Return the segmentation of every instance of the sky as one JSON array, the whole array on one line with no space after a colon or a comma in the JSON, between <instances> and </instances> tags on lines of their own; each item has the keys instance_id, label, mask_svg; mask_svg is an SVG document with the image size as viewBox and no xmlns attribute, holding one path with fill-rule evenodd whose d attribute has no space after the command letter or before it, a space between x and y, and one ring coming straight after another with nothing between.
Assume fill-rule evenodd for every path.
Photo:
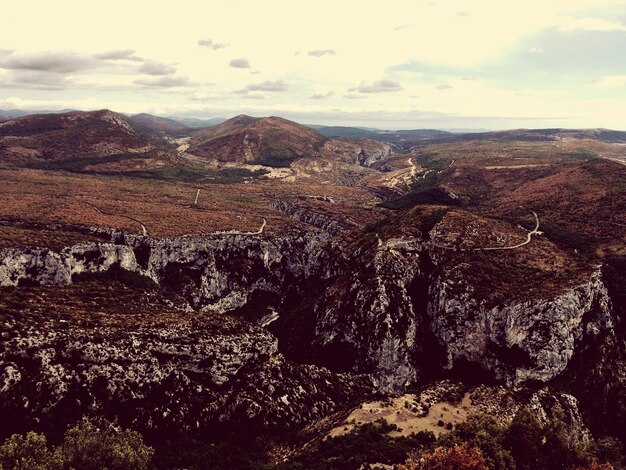
<instances>
[{"instance_id":1,"label":"sky","mask_svg":"<svg viewBox=\"0 0 626 470\"><path fill-rule=\"evenodd\" d=\"M626 1L600 0L416 0L358 1L214 0L178 1L112 0L97 2L62 0L23 0L3 5L0 21L0 109L45 110L106 108L129 114L145 112L165 116L207 118L232 116L244 113L256 116L276 115L308 124L351 125L392 129L429 128L458 129L565 128L600 127L626 130Z\"/></svg>"}]
</instances>

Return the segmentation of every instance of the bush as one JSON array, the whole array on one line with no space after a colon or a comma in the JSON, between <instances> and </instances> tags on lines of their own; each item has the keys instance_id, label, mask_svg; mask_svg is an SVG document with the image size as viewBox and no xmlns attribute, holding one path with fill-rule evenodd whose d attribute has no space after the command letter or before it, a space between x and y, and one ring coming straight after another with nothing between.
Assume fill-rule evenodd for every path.
<instances>
[{"instance_id":1,"label":"bush","mask_svg":"<svg viewBox=\"0 0 626 470\"><path fill-rule=\"evenodd\" d=\"M7 470L141 470L148 469L154 450L144 444L141 434L131 430L124 430L105 419L83 420L66 432L62 444L53 450L48 448L45 436L31 432L24 436L12 435L0 448L0 469Z\"/></svg>"},{"instance_id":2,"label":"bush","mask_svg":"<svg viewBox=\"0 0 626 470\"><path fill-rule=\"evenodd\" d=\"M510 470L515 469L515 463L510 451L504 445L506 428L500 424L493 416L480 414L469 417L465 422L457 424L456 429L448 435L441 438L439 445L446 447L451 447L461 444L467 444L469 447L479 449L485 462L486 467L492 470Z\"/></svg>"},{"instance_id":3,"label":"bush","mask_svg":"<svg viewBox=\"0 0 626 470\"><path fill-rule=\"evenodd\" d=\"M130 430L124 430L109 421L102 419L92 421L84 419L66 432L63 444L57 450L64 462L64 468L74 468L83 470L120 470L131 469L140 470L147 469L153 454L153 449L143 443L143 438L138 432Z\"/></svg>"},{"instance_id":4,"label":"bush","mask_svg":"<svg viewBox=\"0 0 626 470\"><path fill-rule=\"evenodd\" d=\"M7 439L0 448L0 469L9 470L46 470L59 467L58 463L55 459L55 455L49 450L45 436L34 432L30 432L24 436L16 434Z\"/></svg>"},{"instance_id":5,"label":"bush","mask_svg":"<svg viewBox=\"0 0 626 470\"><path fill-rule=\"evenodd\" d=\"M465 444L461 444L448 449L439 447L429 454L424 455L420 457L410 457L404 464L399 466L400 470L487 470L488 468L479 450L474 448L470 448Z\"/></svg>"}]
</instances>

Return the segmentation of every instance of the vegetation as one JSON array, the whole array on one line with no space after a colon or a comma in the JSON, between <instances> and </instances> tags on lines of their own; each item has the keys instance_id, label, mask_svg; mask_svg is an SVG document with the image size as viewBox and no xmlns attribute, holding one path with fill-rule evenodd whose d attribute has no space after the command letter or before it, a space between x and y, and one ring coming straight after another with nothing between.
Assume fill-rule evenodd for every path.
<instances>
[{"instance_id":1,"label":"vegetation","mask_svg":"<svg viewBox=\"0 0 626 470\"><path fill-rule=\"evenodd\" d=\"M171 167L125 172L123 176L171 181L177 181L189 183L193 183L202 182L206 183L229 184L240 183L246 180L260 177L268 173L268 171L261 169L253 171L243 168L226 168L216 171L198 167L182 166Z\"/></svg>"},{"instance_id":2,"label":"vegetation","mask_svg":"<svg viewBox=\"0 0 626 470\"><path fill-rule=\"evenodd\" d=\"M358 469L370 463L398 464L404 462L411 451L420 453L432 449L435 441L434 435L429 432L422 432L405 437L389 437L389 433L397 429L395 425L386 423L383 419L372 423L366 424L346 434L335 437L329 437L322 441L316 451L300 455L288 463L277 465L276 469L280 470L329 469Z\"/></svg>"},{"instance_id":3,"label":"vegetation","mask_svg":"<svg viewBox=\"0 0 626 470\"><path fill-rule=\"evenodd\" d=\"M466 444L461 444L447 449L439 447L434 452L421 456L414 456L408 459L404 464L399 466L399 470L488 470L481 453L476 449L472 448L468 448Z\"/></svg>"},{"instance_id":4,"label":"vegetation","mask_svg":"<svg viewBox=\"0 0 626 470\"><path fill-rule=\"evenodd\" d=\"M139 470L148 469L154 452L152 448L144 444L142 436L134 431L120 428L116 424L103 419L84 419L66 431L63 442L50 450L45 436L32 432L25 435L12 435L0 448L0 467L4 470Z\"/></svg>"}]
</instances>

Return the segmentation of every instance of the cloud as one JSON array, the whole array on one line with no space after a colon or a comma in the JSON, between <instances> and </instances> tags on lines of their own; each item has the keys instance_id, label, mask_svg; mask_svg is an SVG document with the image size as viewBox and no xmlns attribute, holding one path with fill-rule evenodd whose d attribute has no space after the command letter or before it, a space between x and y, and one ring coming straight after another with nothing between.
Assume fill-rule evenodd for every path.
<instances>
[{"instance_id":1,"label":"cloud","mask_svg":"<svg viewBox=\"0 0 626 470\"><path fill-rule=\"evenodd\" d=\"M139 67L138 71L143 74L156 76L163 75L170 75L177 72L177 70L175 66L162 63L154 61L146 61Z\"/></svg>"},{"instance_id":2,"label":"cloud","mask_svg":"<svg viewBox=\"0 0 626 470\"><path fill-rule=\"evenodd\" d=\"M453 87L453 86L447 83L443 83L439 85L438 84L437 89L441 90L445 90L452 89Z\"/></svg>"},{"instance_id":3,"label":"cloud","mask_svg":"<svg viewBox=\"0 0 626 470\"><path fill-rule=\"evenodd\" d=\"M235 68L250 68L250 64L248 59L244 58L238 58L230 61L229 66Z\"/></svg>"},{"instance_id":4,"label":"cloud","mask_svg":"<svg viewBox=\"0 0 626 470\"><path fill-rule=\"evenodd\" d=\"M395 92L399 91L403 89L401 85L397 82L391 80L385 79L380 80L370 83L366 82L362 82L358 87L354 87L348 90L351 92L355 91L359 93L374 93Z\"/></svg>"},{"instance_id":5,"label":"cloud","mask_svg":"<svg viewBox=\"0 0 626 470\"><path fill-rule=\"evenodd\" d=\"M287 83L282 80L273 81L269 80L262 82L248 85L245 88L234 91L234 93L241 94L247 94L251 92L259 91L272 92L283 92L287 91L289 87Z\"/></svg>"},{"instance_id":6,"label":"cloud","mask_svg":"<svg viewBox=\"0 0 626 470\"><path fill-rule=\"evenodd\" d=\"M50 72L31 70L11 70L0 77L0 87L4 88L17 89L55 90L63 90L76 85L73 81L69 80L66 75Z\"/></svg>"},{"instance_id":7,"label":"cloud","mask_svg":"<svg viewBox=\"0 0 626 470\"><path fill-rule=\"evenodd\" d=\"M315 57L320 58L326 55L336 55L336 54L335 50L330 49L326 49L324 50L315 50L309 51L307 55Z\"/></svg>"},{"instance_id":8,"label":"cloud","mask_svg":"<svg viewBox=\"0 0 626 470\"><path fill-rule=\"evenodd\" d=\"M399 31L409 29L413 29L417 26L414 24L402 24L404 25L400 25L394 28L395 31Z\"/></svg>"},{"instance_id":9,"label":"cloud","mask_svg":"<svg viewBox=\"0 0 626 470\"><path fill-rule=\"evenodd\" d=\"M102 64L98 61L90 56L82 56L72 52L50 52L48 53L18 54L12 54L0 60L0 68L12 70L28 70L64 74L74 73L95 68Z\"/></svg>"},{"instance_id":10,"label":"cloud","mask_svg":"<svg viewBox=\"0 0 626 470\"><path fill-rule=\"evenodd\" d=\"M563 31L583 30L586 31L602 31L606 32L611 31L626 31L626 26L623 24L602 19L589 17L583 18L566 17L560 19L558 22L558 27Z\"/></svg>"},{"instance_id":11,"label":"cloud","mask_svg":"<svg viewBox=\"0 0 626 470\"><path fill-rule=\"evenodd\" d=\"M362 95L353 93L347 93L343 95L344 98L351 99L365 99L366 97Z\"/></svg>"},{"instance_id":12,"label":"cloud","mask_svg":"<svg viewBox=\"0 0 626 470\"><path fill-rule=\"evenodd\" d=\"M243 98L247 99L256 100L262 100L268 98L266 97L268 96L263 93L255 92L251 92L253 93L248 93L243 95Z\"/></svg>"},{"instance_id":13,"label":"cloud","mask_svg":"<svg viewBox=\"0 0 626 470\"><path fill-rule=\"evenodd\" d=\"M210 39L199 40L198 43L199 46L205 47L209 48L213 50L217 50L222 49L227 47L225 44L217 43L213 41L213 40L209 38Z\"/></svg>"},{"instance_id":14,"label":"cloud","mask_svg":"<svg viewBox=\"0 0 626 470\"><path fill-rule=\"evenodd\" d=\"M621 88L626 87L626 75L615 75L611 76L607 76L595 79L591 82L591 87L599 89L610 89Z\"/></svg>"},{"instance_id":15,"label":"cloud","mask_svg":"<svg viewBox=\"0 0 626 470\"><path fill-rule=\"evenodd\" d=\"M182 77L165 76L155 79L138 79L133 81L134 84L139 85L144 87L155 88L169 88L187 86L192 85L188 77Z\"/></svg>"},{"instance_id":16,"label":"cloud","mask_svg":"<svg viewBox=\"0 0 626 470\"><path fill-rule=\"evenodd\" d=\"M323 93L315 93L309 97L312 99L319 100L328 98L333 96L334 94L334 92L330 91Z\"/></svg>"},{"instance_id":17,"label":"cloud","mask_svg":"<svg viewBox=\"0 0 626 470\"><path fill-rule=\"evenodd\" d=\"M128 60L138 62L143 60L139 57L135 56L135 50L129 49L124 50L113 50L93 55L96 59L113 61L122 60Z\"/></svg>"}]
</instances>

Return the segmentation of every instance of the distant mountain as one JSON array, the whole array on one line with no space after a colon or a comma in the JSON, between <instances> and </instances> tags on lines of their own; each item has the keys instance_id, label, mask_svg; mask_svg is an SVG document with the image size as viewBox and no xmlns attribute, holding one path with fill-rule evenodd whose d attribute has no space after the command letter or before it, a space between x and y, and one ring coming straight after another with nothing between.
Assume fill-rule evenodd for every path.
<instances>
[{"instance_id":1,"label":"distant mountain","mask_svg":"<svg viewBox=\"0 0 626 470\"><path fill-rule=\"evenodd\" d=\"M182 124L190 128L197 128L212 127L220 124L226 121L226 118L219 118L203 119L191 118L171 117L167 118Z\"/></svg>"},{"instance_id":2,"label":"distant mountain","mask_svg":"<svg viewBox=\"0 0 626 470\"><path fill-rule=\"evenodd\" d=\"M38 114L23 116L0 123L0 161L15 163L42 160L51 161L75 157L98 157L122 154L140 154L156 149L140 133L136 131L125 116L108 110L100 110L89 112L77 111L59 114Z\"/></svg>"},{"instance_id":3,"label":"distant mountain","mask_svg":"<svg viewBox=\"0 0 626 470\"><path fill-rule=\"evenodd\" d=\"M590 139L611 143L626 143L626 132L606 129L573 129L553 128L551 129L520 129L499 131L459 134L452 135L444 138L446 140L451 142L464 141L486 140L501 141L549 141Z\"/></svg>"},{"instance_id":4,"label":"distant mountain","mask_svg":"<svg viewBox=\"0 0 626 470\"><path fill-rule=\"evenodd\" d=\"M0 110L0 120L4 120L13 119L17 117L33 114L57 114L70 112L75 111L72 109L66 109L62 110L9 110Z\"/></svg>"},{"instance_id":5,"label":"distant mountain","mask_svg":"<svg viewBox=\"0 0 626 470\"><path fill-rule=\"evenodd\" d=\"M130 116L127 119L131 126L141 135L154 144L168 146L172 145L171 138L180 136L191 129L183 124L175 120L143 113Z\"/></svg>"},{"instance_id":6,"label":"distant mountain","mask_svg":"<svg viewBox=\"0 0 626 470\"><path fill-rule=\"evenodd\" d=\"M439 137L443 137L453 135L450 132L432 129L398 130L392 131L358 127L328 126L310 125L315 129L322 134L328 137L356 139L360 139L364 138L392 143L409 140L415 140Z\"/></svg>"},{"instance_id":7,"label":"distant mountain","mask_svg":"<svg viewBox=\"0 0 626 470\"><path fill-rule=\"evenodd\" d=\"M317 131L297 123L278 117L257 118L241 115L228 120L217 126L210 128L199 129L190 133L191 143L188 152L203 157L227 161L245 163L250 162L274 166L288 166L294 159L306 156L319 155L321 147L327 139Z\"/></svg>"}]
</instances>

